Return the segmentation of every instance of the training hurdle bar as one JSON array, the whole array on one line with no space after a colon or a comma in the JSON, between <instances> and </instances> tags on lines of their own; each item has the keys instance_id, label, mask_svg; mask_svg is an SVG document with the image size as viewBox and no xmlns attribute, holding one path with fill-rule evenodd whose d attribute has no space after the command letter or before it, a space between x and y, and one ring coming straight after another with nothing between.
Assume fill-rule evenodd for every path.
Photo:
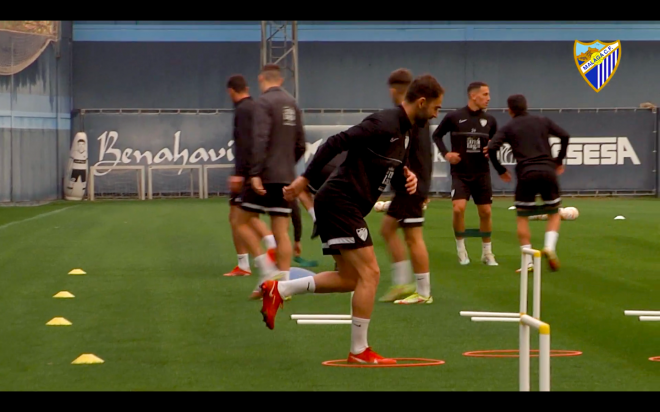
<instances>
[{"instance_id":1,"label":"training hurdle bar","mask_svg":"<svg viewBox=\"0 0 660 412\"><path fill-rule=\"evenodd\" d=\"M525 247L521 252L520 308L518 313L512 312L493 312L461 311L459 315L470 317L473 322L516 322L520 324L519 329L519 391L530 391L530 327L533 327L539 331L539 391L550 391L550 326L540 320L541 280L541 251ZM528 271L521 269L528 267L529 261L533 256L533 317L526 314L528 306Z\"/></svg>"},{"instance_id":2,"label":"training hurdle bar","mask_svg":"<svg viewBox=\"0 0 660 412\"><path fill-rule=\"evenodd\" d=\"M640 321L660 321L660 311L652 311L632 310L625 310L624 313L627 316L638 316Z\"/></svg>"},{"instance_id":3,"label":"training hurdle bar","mask_svg":"<svg viewBox=\"0 0 660 412\"><path fill-rule=\"evenodd\" d=\"M291 319L297 321L297 324L304 325L323 325L352 324L352 301L354 292L351 292L351 297L350 314L292 314Z\"/></svg>"}]
</instances>

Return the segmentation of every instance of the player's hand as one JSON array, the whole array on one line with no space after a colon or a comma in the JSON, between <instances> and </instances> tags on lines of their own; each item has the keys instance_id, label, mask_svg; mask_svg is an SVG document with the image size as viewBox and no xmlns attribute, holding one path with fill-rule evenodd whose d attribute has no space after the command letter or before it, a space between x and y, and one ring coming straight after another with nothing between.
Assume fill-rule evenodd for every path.
<instances>
[{"instance_id":1,"label":"player's hand","mask_svg":"<svg viewBox=\"0 0 660 412\"><path fill-rule=\"evenodd\" d=\"M489 158L489 151L488 146L487 146L483 148L483 153L486 158Z\"/></svg>"},{"instance_id":2,"label":"player's hand","mask_svg":"<svg viewBox=\"0 0 660 412\"><path fill-rule=\"evenodd\" d=\"M460 162L461 160L459 153L453 152L449 152L445 157L446 160L451 164L456 164Z\"/></svg>"},{"instance_id":3,"label":"player's hand","mask_svg":"<svg viewBox=\"0 0 660 412\"><path fill-rule=\"evenodd\" d=\"M240 176L231 176L228 178L228 182L229 188L232 194L236 194L240 192L244 182L244 178Z\"/></svg>"},{"instance_id":4,"label":"player's hand","mask_svg":"<svg viewBox=\"0 0 660 412\"><path fill-rule=\"evenodd\" d=\"M262 196L266 194L266 190L263 187L263 185L260 177L254 175L251 179L251 184L252 188L255 192L256 193Z\"/></svg>"},{"instance_id":5,"label":"player's hand","mask_svg":"<svg viewBox=\"0 0 660 412\"><path fill-rule=\"evenodd\" d=\"M302 251L301 242L295 242L294 245L294 254L296 257L300 257L302 253Z\"/></svg>"},{"instance_id":6,"label":"player's hand","mask_svg":"<svg viewBox=\"0 0 660 412\"><path fill-rule=\"evenodd\" d=\"M408 169L408 167L404 166L404 175L406 178L406 182L405 186L409 194L413 194L416 192L417 184L417 178L415 174Z\"/></svg>"},{"instance_id":7,"label":"player's hand","mask_svg":"<svg viewBox=\"0 0 660 412\"><path fill-rule=\"evenodd\" d=\"M292 201L298 197L302 191L306 188L309 183L308 179L302 176L298 176L291 184L283 188L283 195L286 201Z\"/></svg>"},{"instance_id":8,"label":"player's hand","mask_svg":"<svg viewBox=\"0 0 660 412\"><path fill-rule=\"evenodd\" d=\"M503 181L507 183L511 182L512 178L510 173L511 172L507 171L506 172L500 175L500 177Z\"/></svg>"},{"instance_id":9,"label":"player's hand","mask_svg":"<svg viewBox=\"0 0 660 412\"><path fill-rule=\"evenodd\" d=\"M556 171L557 175L561 175L565 170L565 166L562 164L563 165L558 165Z\"/></svg>"}]
</instances>

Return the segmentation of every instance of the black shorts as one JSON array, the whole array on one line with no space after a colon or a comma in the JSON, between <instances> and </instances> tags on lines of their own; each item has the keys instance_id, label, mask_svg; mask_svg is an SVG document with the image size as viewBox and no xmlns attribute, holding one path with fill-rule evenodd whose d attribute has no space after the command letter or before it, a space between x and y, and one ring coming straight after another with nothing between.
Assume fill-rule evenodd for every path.
<instances>
[{"instance_id":1,"label":"black shorts","mask_svg":"<svg viewBox=\"0 0 660 412\"><path fill-rule=\"evenodd\" d=\"M314 202L317 230L322 243L323 255L340 255L340 249L356 249L373 245L372 240L368 226L357 206L346 199L339 198L335 198L331 195L321 191L315 198Z\"/></svg>"},{"instance_id":2,"label":"black shorts","mask_svg":"<svg viewBox=\"0 0 660 412\"><path fill-rule=\"evenodd\" d=\"M464 199L469 200L471 196L476 205L492 204L492 192L491 177L490 173L480 173L482 174L468 175L452 175L452 187L451 196L452 200Z\"/></svg>"},{"instance_id":3,"label":"black shorts","mask_svg":"<svg viewBox=\"0 0 660 412\"><path fill-rule=\"evenodd\" d=\"M237 193L230 193L230 195L229 202L231 206L240 206L242 202L242 197L243 193L241 192Z\"/></svg>"},{"instance_id":4,"label":"black shorts","mask_svg":"<svg viewBox=\"0 0 660 412\"><path fill-rule=\"evenodd\" d=\"M263 184L266 191L266 195L260 195L255 192L250 185L246 185L243 191L240 205L242 209L249 212L267 214L271 216L282 216L287 217L291 215L292 211L292 203L283 198L283 189L287 184Z\"/></svg>"},{"instance_id":5,"label":"black shorts","mask_svg":"<svg viewBox=\"0 0 660 412\"><path fill-rule=\"evenodd\" d=\"M418 194L414 194L410 195L406 194L396 194L391 203L386 214L396 219L401 227L418 227L423 226L424 218L423 208L426 197Z\"/></svg>"},{"instance_id":6,"label":"black shorts","mask_svg":"<svg viewBox=\"0 0 660 412\"><path fill-rule=\"evenodd\" d=\"M525 209L537 209L536 196L540 193L544 206L552 209L557 208L561 205L560 190L556 173L553 171L528 171L518 176L514 200L514 204L516 208Z\"/></svg>"}]
</instances>

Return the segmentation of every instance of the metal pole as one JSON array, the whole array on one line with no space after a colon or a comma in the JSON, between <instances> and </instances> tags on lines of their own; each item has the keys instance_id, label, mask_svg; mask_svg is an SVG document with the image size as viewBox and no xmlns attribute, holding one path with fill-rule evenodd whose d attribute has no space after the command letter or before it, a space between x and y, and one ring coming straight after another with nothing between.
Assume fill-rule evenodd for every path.
<instances>
[{"instance_id":1,"label":"metal pole","mask_svg":"<svg viewBox=\"0 0 660 412\"><path fill-rule=\"evenodd\" d=\"M294 87L294 97L300 105L299 83L298 73L298 46L297 25L297 21L293 21L292 24L293 53Z\"/></svg>"}]
</instances>

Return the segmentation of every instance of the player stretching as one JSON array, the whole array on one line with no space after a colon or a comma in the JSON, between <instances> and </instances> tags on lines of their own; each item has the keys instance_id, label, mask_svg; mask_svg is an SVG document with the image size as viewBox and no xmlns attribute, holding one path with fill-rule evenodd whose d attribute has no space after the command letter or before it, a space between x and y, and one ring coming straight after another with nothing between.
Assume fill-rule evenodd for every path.
<instances>
[{"instance_id":1,"label":"player stretching","mask_svg":"<svg viewBox=\"0 0 660 412\"><path fill-rule=\"evenodd\" d=\"M254 102L250 95L247 82L242 75L232 75L227 82L227 91L235 106L234 115L233 135L235 152L235 173L229 178L230 198L230 211L229 218L232 229L233 240L238 258L238 265L230 272L223 276L247 276L251 274L247 244L240 238L237 231L239 212L240 214L241 195L245 188L246 179L249 175L249 168L248 163L252 138L252 129ZM270 257L273 263L276 259L275 249L276 245L274 236L268 229L265 223L257 217L250 219L250 226L265 243Z\"/></svg>"},{"instance_id":2,"label":"player stretching","mask_svg":"<svg viewBox=\"0 0 660 412\"><path fill-rule=\"evenodd\" d=\"M289 219L292 212L292 203L283 197L283 188L295 179L295 165L305 152L305 140L301 112L294 98L280 87L284 80L277 65L269 64L264 66L259 76L259 82L262 94L255 104L253 127L253 142L250 161L250 186L243 195L238 227L240 235L246 243L260 270L260 279L251 297L257 300L260 296L259 287L264 280L277 276L287 279L292 257L292 247L288 232ZM256 218L259 213L270 214L271 226L276 242L277 256L276 266L259 248L259 239L249 226L250 219Z\"/></svg>"},{"instance_id":3,"label":"player stretching","mask_svg":"<svg viewBox=\"0 0 660 412\"><path fill-rule=\"evenodd\" d=\"M393 302L397 304L416 304L433 302L430 292L430 273L428 252L423 237L422 228L424 220L423 208L429 192L432 173L433 157L429 127L428 123L422 127L416 126L418 138L410 140L409 155L410 170L417 176L417 190L413 195L404 190L398 189L382 221L381 233L392 256L392 285L386 294L379 300L383 302ZM400 105L404 100L407 90L413 79L410 71L406 69L398 69L391 74L388 80L391 95L395 105ZM405 248L396 232L400 226L403 230L411 260L407 260ZM412 284L411 261L417 283ZM400 188L404 186L393 179L392 187Z\"/></svg>"},{"instance_id":4,"label":"player stretching","mask_svg":"<svg viewBox=\"0 0 660 412\"><path fill-rule=\"evenodd\" d=\"M460 264L467 266L470 262L463 238L460 234L465 232L465 210L471 196L477 206L480 221L480 231L489 235L482 237L482 262L490 266L498 266L492 251L491 239L492 225L491 213L492 193L490 166L483 150L497 130L496 119L485 111L490 100L489 86L482 82L473 82L468 87L468 101L467 106L447 114L433 134L433 138L440 152L450 164L452 179L453 226L457 245L457 250ZM452 152L448 151L442 140L447 132L451 133L451 142Z\"/></svg>"},{"instance_id":5,"label":"player stretching","mask_svg":"<svg viewBox=\"0 0 660 412\"><path fill-rule=\"evenodd\" d=\"M348 151L347 158L320 189L315 199L315 207L319 235L321 239L324 255L332 255L338 266L338 271L323 272L313 277L280 282L273 280L266 281L262 286L263 299L262 314L268 328L273 329L277 311L283 304L283 297L306 293L345 293L353 291L352 308L353 316L350 351L347 359L351 363L396 363L395 359L385 359L370 348L367 339L367 332L375 301L380 272L368 226L364 219L372 210L374 205L394 176L401 175L409 194L416 191L416 177L408 168L408 153L410 140L418 138L412 133L414 123L422 126L430 119L436 117L442 102L443 90L434 77L427 75L418 78L410 85L404 102L398 107L379 111L367 117L359 124L329 138L316 154L304 173L285 189L288 198L296 197L320 172L324 165L341 152Z\"/></svg>"},{"instance_id":6,"label":"player stretching","mask_svg":"<svg viewBox=\"0 0 660 412\"><path fill-rule=\"evenodd\" d=\"M543 254L547 259L551 270L555 271L559 269L559 261L555 251L561 219L558 210L561 203L560 192L557 176L564 172L563 160L566 156L570 135L549 118L531 115L527 111L527 101L523 95L513 95L508 98L507 103L512 120L500 129L489 143L487 148L492 164L504 182L511 182L511 176L507 169L499 163L495 154L504 143L509 143L517 163L515 170L517 178L514 204L517 209L517 230L521 248L531 248L531 238L527 212L536 210L536 194L541 195L545 207L539 212L548 214ZM553 159L548 139L550 135L561 138L561 148L557 157Z\"/></svg>"}]
</instances>

